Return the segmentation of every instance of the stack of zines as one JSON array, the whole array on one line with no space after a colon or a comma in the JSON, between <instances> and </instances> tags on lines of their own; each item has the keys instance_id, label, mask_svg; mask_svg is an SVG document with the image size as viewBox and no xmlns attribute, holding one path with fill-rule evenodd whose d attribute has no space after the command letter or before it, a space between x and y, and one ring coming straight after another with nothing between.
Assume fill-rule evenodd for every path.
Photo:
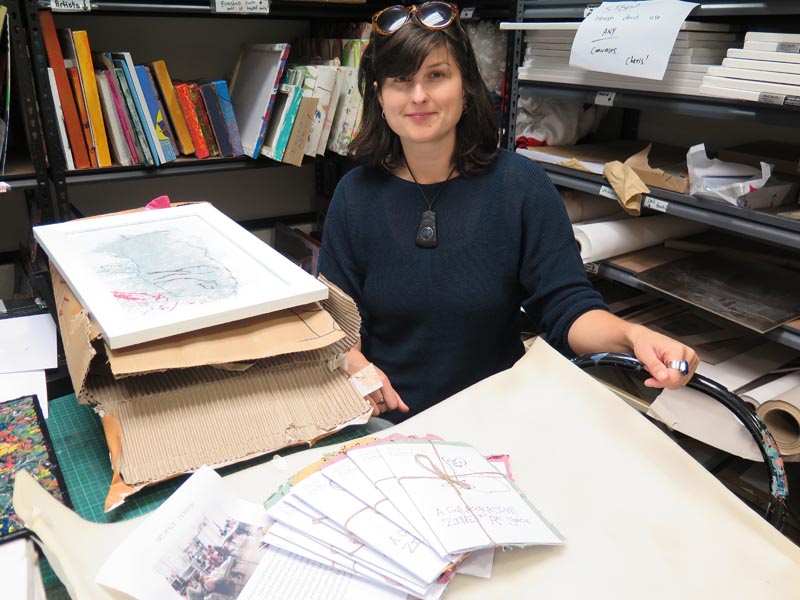
<instances>
[{"instance_id":1,"label":"stack of zines","mask_svg":"<svg viewBox=\"0 0 800 600\"><path fill-rule=\"evenodd\" d=\"M800 34L765 32L751 32L746 33L743 49L730 48L721 66L709 68L701 87L702 93L712 96L782 105L800 106Z\"/></svg>"},{"instance_id":2,"label":"stack of zines","mask_svg":"<svg viewBox=\"0 0 800 600\"><path fill-rule=\"evenodd\" d=\"M579 23L554 23L526 24L526 50L523 65L519 70L519 79L526 80L583 85L601 88L612 88L638 90L677 94L700 95L700 83L709 66L720 64L726 49L737 44L737 35L730 32L730 25L686 21L682 26L670 56L666 73L662 80L655 80L586 70L568 65L570 53Z\"/></svg>"}]
</instances>

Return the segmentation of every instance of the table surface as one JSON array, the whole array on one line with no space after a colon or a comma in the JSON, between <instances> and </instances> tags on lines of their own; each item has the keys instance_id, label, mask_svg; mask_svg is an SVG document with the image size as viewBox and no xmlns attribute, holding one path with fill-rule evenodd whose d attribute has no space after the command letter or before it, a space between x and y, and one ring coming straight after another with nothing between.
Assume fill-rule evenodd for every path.
<instances>
[{"instance_id":1,"label":"table surface","mask_svg":"<svg viewBox=\"0 0 800 600\"><path fill-rule=\"evenodd\" d=\"M800 588L800 549L750 509L660 430L607 389L542 342L538 342L512 369L489 378L386 432L422 435L433 432L448 440L469 443L485 454L509 454L516 482L534 504L567 537L563 547L536 547L498 552L490 580L457 575L447 593L448 600L499 598L591 598L626 599L794 598ZM124 596L94 584L94 577L110 552L136 527L138 519L102 524L87 523L43 492L30 478L17 478L14 507L44 542L45 551L76 600L117 600ZM263 501L293 473L331 450L316 448L240 470L225 477L234 492L246 500Z\"/></svg>"}]
</instances>

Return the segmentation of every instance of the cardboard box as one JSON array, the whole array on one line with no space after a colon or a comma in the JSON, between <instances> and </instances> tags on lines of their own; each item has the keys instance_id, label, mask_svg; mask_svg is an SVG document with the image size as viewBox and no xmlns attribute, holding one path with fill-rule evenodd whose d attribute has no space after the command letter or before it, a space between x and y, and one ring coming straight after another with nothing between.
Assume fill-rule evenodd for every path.
<instances>
[{"instance_id":1,"label":"cardboard box","mask_svg":"<svg viewBox=\"0 0 800 600\"><path fill-rule=\"evenodd\" d=\"M57 311L70 376L79 402L92 404L101 416L111 456L113 476L105 507L107 511L122 503L126 497L145 486L207 465L224 466L293 445L309 444L350 424L366 422L371 414L370 404L355 391L343 371L337 368L359 336L360 320L354 301L331 284L328 300L113 351L104 342L99 328L83 308L59 273L51 267Z\"/></svg>"}]
</instances>

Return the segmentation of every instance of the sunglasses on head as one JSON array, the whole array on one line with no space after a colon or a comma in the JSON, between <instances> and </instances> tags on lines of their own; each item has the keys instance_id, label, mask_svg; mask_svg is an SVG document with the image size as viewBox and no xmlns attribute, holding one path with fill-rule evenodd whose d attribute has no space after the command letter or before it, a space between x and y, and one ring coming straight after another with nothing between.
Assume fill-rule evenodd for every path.
<instances>
[{"instance_id":1,"label":"sunglasses on head","mask_svg":"<svg viewBox=\"0 0 800 600\"><path fill-rule=\"evenodd\" d=\"M374 32L380 35L391 35L410 20L412 15L422 27L433 30L442 30L453 24L458 18L458 8L453 4L437 0L433 0L419 5L405 6L399 5L388 7L374 14L372 18L372 24Z\"/></svg>"}]
</instances>

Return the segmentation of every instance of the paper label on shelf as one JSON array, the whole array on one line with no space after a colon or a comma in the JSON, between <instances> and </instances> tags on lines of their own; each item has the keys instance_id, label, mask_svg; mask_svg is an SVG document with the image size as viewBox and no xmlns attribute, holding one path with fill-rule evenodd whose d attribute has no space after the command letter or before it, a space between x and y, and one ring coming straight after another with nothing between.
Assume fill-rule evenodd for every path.
<instances>
[{"instance_id":1,"label":"paper label on shelf","mask_svg":"<svg viewBox=\"0 0 800 600\"><path fill-rule=\"evenodd\" d=\"M601 196L614 200L618 200L618 196L614 190L610 187L604 185L600 187L598 194Z\"/></svg>"},{"instance_id":2,"label":"paper label on shelf","mask_svg":"<svg viewBox=\"0 0 800 600\"><path fill-rule=\"evenodd\" d=\"M90 0L50 0L50 9L54 12L82 12L91 10Z\"/></svg>"},{"instance_id":3,"label":"paper label on shelf","mask_svg":"<svg viewBox=\"0 0 800 600\"><path fill-rule=\"evenodd\" d=\"M800 53L800 44L796 43L786 43L782 42L777 44L776 52L795 53Z\"/></svg>"},{"instance_id":4,"label":"paper label on shelf","mask_svg":"<svg viewBox=\"0 0 800 600\"><path fill-rule=\"evenodd\" d=\"M475 10L475 7L470 7L466 8L462 8L460 14L460 19L464 20L473 18Z\"/></svg>"},{"instance_id":5,"label":"paper label on shelf","mask_svg":"<svg viewBox=\"0 0 800 600\"><path fill-rule=\"evenodd\" d=\"M1 181L0 182L0 193L4 193L10 190L11 189L11 185L5 182Z\"/></svg>"},{"instance_id":6,"label":"paper label on shelf","mask_svg":"<svg viewBox=\"0 0 800 600\"><path fill-rule=\"evenodd\" d=\"M649 196L645 196L643 202L643 206L650 209L661 212L666 213L669 203L665 200L654 198Z\"/></svg>"},{"instance_id":7,"label":"paper label on shelf","mask_svg":"<svg viewBox=\"0 0 800 600\"><path fill-rule=\"evenodd\" d=\"M764 103L783 106L800 106L800 96L788 95L765 92L759 93L758 101Z\"/></svg>"},{"instance_id":8,"label":"paper label on shelf","mask_svg":"<svg viewBox=\"0 0 800 600\"><path fill-rule=\"evenodd\" d=\"M599 91L595 96L594 105L613 106L616 94L615 92L603 91Z\"/></svg>"},{"instance_id":9,"label":"paper label on shelf","mask_svg":"<svg viewBox=\"0 0 800 600\"><path fill-rule=\"evenodd\" d=\"M270 11L270 5L269 0L213 0L213 12L218 13L245 14L268 14Z\"/></svg>"},{"instance_id":10,"label":"paper label on shelf","mask_svg":"<svg viewBox=\"0 0 800 600\"><path fill-rule=\"evenodd\" d=\"M597 274L599 271L599 263L595 262L586 262L588 263L584 263L584 268L587 273L592 274Z\"/></svg>"},{"instance_id":11,"label":"paper label on shelf","mask_svg":"<svg viewBox=\"0 0 800 600\"><path fill-rule=\"evenodd\" d=\"M569 65L595 71L659 80L663 79L671 53L681 27L687 16L699 4L677 0L650 0L646 2L604 2L581 22L575 36L570 55Z\"/></svg>"}]
</instances>

